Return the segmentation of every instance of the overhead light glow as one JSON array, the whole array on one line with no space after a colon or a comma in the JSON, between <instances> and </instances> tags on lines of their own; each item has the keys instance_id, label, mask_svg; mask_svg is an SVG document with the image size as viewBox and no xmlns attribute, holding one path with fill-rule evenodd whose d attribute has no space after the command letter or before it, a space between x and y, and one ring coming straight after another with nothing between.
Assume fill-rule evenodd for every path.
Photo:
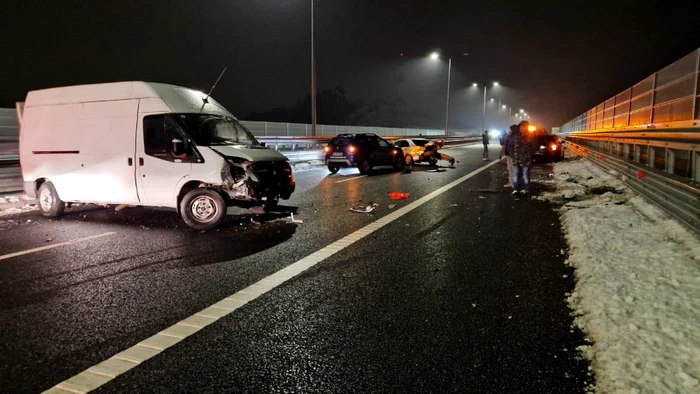
<instances>
[{"instance_id":1,"label":"overhead light glow","mask_svg":"<svg viewBox=\"0 0 700 394\"><path fill-rule=\"evenodd\" d=\"M439 58L439 54L436 52L434 52L430 54L430 58L434 60L438 59Z\"/></svg>"},{"instance_id":2,"label":"overhead light glow","mask_svg":"<svg viewBox=\"0 0 700 394\"><path fill-rule=\"evenodd\" d=\"M473 83L472 85L473 87L477 87L478 86L477 83Z\"/></svg>"},{"instance_id":3,"label":"overhead light glow","mask_svg":"<svg viewBox=\"0 0 700 394\"><path fill-rule=\"evenodd\" d=\"M495 82L494 81L493 86L499 86L499 82Z\"/></svg>"},{"instance_id":4,"label":"overhead light glow","mask_svg":"<svg viewBox=\"0 0 700 394\"><path fill-rule=\"evenodd\" d=\"M536 130L536 126L532 125L529 125L528 127L528 131L533 132Z\"/></svg>"}]
</instances>

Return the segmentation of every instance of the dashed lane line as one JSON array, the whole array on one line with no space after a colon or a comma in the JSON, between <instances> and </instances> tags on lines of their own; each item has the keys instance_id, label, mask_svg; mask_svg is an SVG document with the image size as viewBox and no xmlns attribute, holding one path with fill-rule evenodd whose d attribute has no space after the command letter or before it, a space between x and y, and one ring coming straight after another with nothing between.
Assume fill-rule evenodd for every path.
<instances>
[{"instance_id":1,"label":"dashed lane line","mask_svg":"<svg viewBox=\"0 0 700 394\"><path fill-rule=\"evenodd\" d=\"M334 182L337 183L341 183L349 181L356 179L367 177L369 175L363 175L359 176L356 176L346 179Z\"/></svg>"},{"instance_id":2,"label":"dashed lane line","mask_svg":"<svg viewBox=\"0 0 700 394\"><path fill-rule=\"evenodd\" d=\"M115 232L108 232L106 233L100 234L71 240L63 242L52 244L45 246L22 251L12 253L4 255L0 255L0 260L8 259L24 255L38 252L55 248L68 245L77 243L89 240L103 237L116 234Z\"/></svg>"},{"instance_id":3,"label":"dashed lane line","mask_svg":"<svg viewBox=\"0 0 700 394\"><path fill-rule=\"evenodd\" d=\"M86 393L101 386L183 340L209 325L284 283L324 260L412 211L501 161L493 161L407 205L395 211L282 269L177 323L67 380L56 385L45 392L51 394Z\"/></svg>"}]
</instances>

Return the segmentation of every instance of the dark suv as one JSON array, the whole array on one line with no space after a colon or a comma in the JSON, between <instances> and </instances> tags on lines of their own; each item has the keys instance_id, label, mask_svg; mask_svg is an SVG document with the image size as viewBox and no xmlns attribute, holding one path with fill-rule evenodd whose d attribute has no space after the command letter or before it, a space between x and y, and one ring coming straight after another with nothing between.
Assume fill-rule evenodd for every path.
<instances>
[{"instance_id":1,"label":"dark suv","mask_svg":"<svg viewBox=\"0 0 700 394\"><path fill-rule=\"evenodd\" d=\"M361 174L368 174L375 166L392 166L396 169L401 169L403 164L401 150L375 134L341 134L333 138L324 149L325 153L325 161L331 173L336 173L342 167L358 167Z\"/></svg>"},{"instance_id":2,"label":"dark suv","mask_svg":"<svg viewBox=\"0 0 700 394\"><path fill-rule=\"evenodd\" d=\"M535 162L558 162L563 160L565 154L563 145L558 137L544 133L536 134L537 151L535 153L533 158Z\"/></svg>"}]
</instances>

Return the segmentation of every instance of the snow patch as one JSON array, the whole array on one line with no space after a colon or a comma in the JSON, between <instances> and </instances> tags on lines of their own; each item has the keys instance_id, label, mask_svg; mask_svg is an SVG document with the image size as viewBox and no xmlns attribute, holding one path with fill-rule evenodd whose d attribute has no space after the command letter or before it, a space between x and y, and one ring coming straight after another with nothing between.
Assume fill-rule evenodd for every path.
<instances>
[{"instance_id":1,"label":"snow patch","mask_svg":"<svg viewBox=\"0 0 700 394\"><path fill-rule=\"evenodd\" d=\"M626 187L617 174L610 174L586 160L574 160L556 164L553 171L557 186L556 192L546 193L543 198L563 204L561 218L570 248L567 264L574 267L575 289L567 299L574 312L576 325L584 331L592 344L577 348L589 360L596 375L596 392L699 393L700 386L700 241L684 227ZM603 194L593 194L596 188Z\"/></svg>"},{"instance_id":2,"label":"snow patch","mask_svg":"<svg viewBox=\"0 0 700 394\"><path fill-rule=\"evenodd\" d=\"M325 166L325 162L321 160L314 160L312 161L295 163L293 164L293 168L294 172L301 172L309 170L317 169L321 167Z\"/></svg>"},{"instance_id":3,"label":"snow patch","mask_svg":"<svg viewBox=\"0 0 700 394\"><path fill-rule=\"evenodd\" d=\"M26 212L38 210L37 205L28 205L35 202L33 199L25 195L16 194L14 195L0 195L0 217L3 217L15 215ZM0 230L4 227L0 221Z\"/></svg>"}]
</instances>

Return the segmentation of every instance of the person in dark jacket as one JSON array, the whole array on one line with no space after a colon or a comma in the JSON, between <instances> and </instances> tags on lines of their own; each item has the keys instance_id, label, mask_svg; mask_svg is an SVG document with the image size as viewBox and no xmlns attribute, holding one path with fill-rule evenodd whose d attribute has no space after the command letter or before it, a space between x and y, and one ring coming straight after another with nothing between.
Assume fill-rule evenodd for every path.
<instances>
[{"instance_id":1,"label":"person in dark jacket","mask_svg":"<svg viewBox=\"0 0 700 394\"><path fill-rule=\"evenodd\" d=\"M519 129L519 125L511 125L507 131L503 135L501 139L502 150L501 151L501 156L505 156L507 165L508 175L508 183L503 186L506 187L513 187L513 162L510 150L508 146L508 143L512 135Z\"/></svg>"},{"instance_id":2,"label":"person in dark jacket","mask_svg":"<svg viewBox=\"0 0 700 394\"><path fill-rule=\"evenodd\" d=\"M488 160L488 151L489 139L488 130L484 130L484 131L482 135L482 141L484 148L483 155L483 159L481 159L485 161Z\"/></svg>"},{"instance_id":3,"label":"person in dark jacket","mask_svg":"<svg viewBox=\"0 0 700 394\"><path fill-rule=\"evenodd\" d=\"M530 167L532 163L534 154L536 150L536 139L528 132L529 122L523 120L510 137L507 144L507 148L510 152L513 163L513 184L514 190L512 195L525 194L529 193L529 185L530 181L529 176ZM520 177L522 177L522 190L521 188Z\"/></svg>"}]
</instances>

